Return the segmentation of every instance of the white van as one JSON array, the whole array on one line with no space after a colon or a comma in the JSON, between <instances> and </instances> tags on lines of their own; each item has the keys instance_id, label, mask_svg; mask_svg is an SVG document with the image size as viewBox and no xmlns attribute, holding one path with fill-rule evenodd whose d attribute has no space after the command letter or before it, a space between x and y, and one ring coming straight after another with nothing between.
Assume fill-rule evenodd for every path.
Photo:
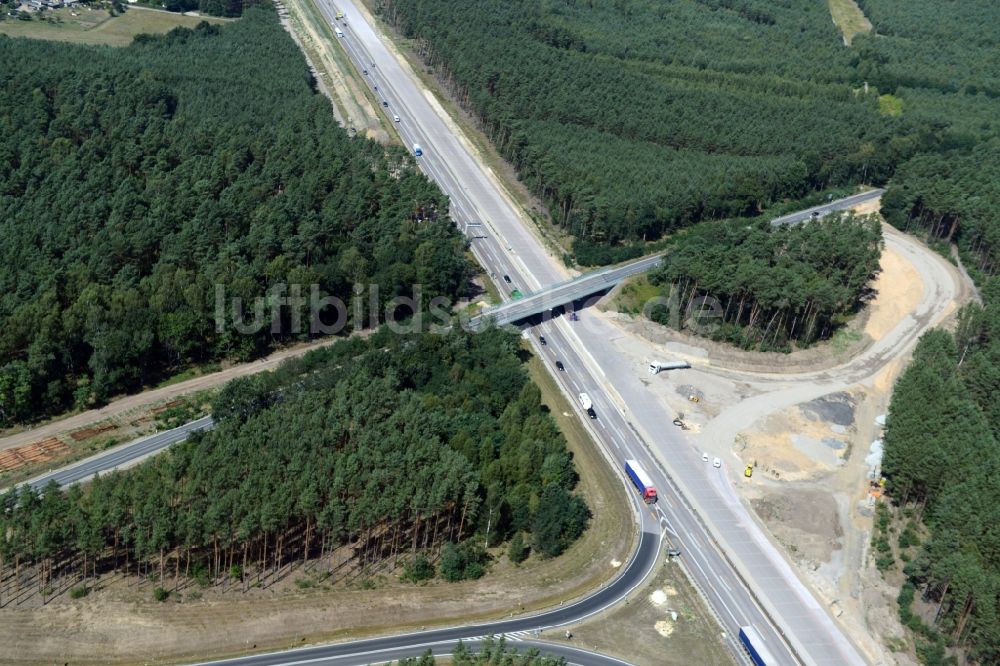
<instances>
[{"instance_id":1,"label":"white van","mask_svg":"<svg viewBox=\"0 0 1000 666\"><path fill-rule=\"evenodd\" d=\"M335 27L335 32L336 36L341 38L344 37L344 33L339 27Z\"/></svg>"}]
</instances>

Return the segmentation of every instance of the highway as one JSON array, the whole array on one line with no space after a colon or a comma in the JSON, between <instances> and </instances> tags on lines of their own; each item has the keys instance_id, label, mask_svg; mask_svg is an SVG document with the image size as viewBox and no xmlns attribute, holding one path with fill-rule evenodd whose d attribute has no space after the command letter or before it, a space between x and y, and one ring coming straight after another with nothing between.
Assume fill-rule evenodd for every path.
<instances>
[{"instance_id":1,"label":"highway","mask_svg":"<svg viewBox=\"0 0 1000 666\"><path fill-rule=\"evenodd\" d=\"M211 428L213 424L212 416L206 416L173 429L157 433L119 446L87 458L76 463L31 479L25 483L38 491L52 481L57 482L62 488L91 479L96 473L106 473L116 469L123 469L136 464L178 442L185 440L192 432Z\"/></svg>"},{"instance_id":2,"label":"highway","mask_svg":"<svg viewBox=\"0 0 1000 666\"><path fill-rule=\"evenodd\" d=\"M822 217L834 211L849 209L864 203L878 199L884 194L885 189L874 189L854 195L773 219L770 223L775 226L796 224L813 219Z\"/></svg>"},{"instance_id":3,"label":"highway","mask_svg":"<svg viewBox=\"0 0 1000 666\"><path fill-rule=\"evenodd\" d=\"M619 266L597 270L558 284L550 285L516 300L510 300L500 305L485 310L479 315L470 319L467 327L471 330L477 330L490 323L500 326L526 319L582 299L597 293L607 291L627 278L647 271L658 265L661 260L661 255L651 255Z\"/></svg>"},{"instance_id":4,"label":"highway","mask_svg":"<svg viewBox=\"0 0 1000 666\"><path fill-rule=\"evenodd\" d=\"M734 639L738 626L755 625L778 664L855 664L864 662L824 609L811 595L739 500L722 469L712 469L672 423L674 415L664 411L644 379L646 369L624 362L606 341L620 334L599 316L584 312L576 323L563 316L545 320L525 332L550 368L559 360L567 370L553 373L565 393L573 398L586 391L593 401L597 419L583 418L609 463L621 472L626 459L638 459L653 478L661 498L658 504L638 510L641 538L634 556L613 583L575 603L540 614L484 624L463 626L241 658L223 662L244 665L315 663L346 665L382 662L422 652L426 647L447 650L459 639L519 633L572 624L614 605L644 580L663 551L664 535L684 552L679 561L716 616L735 655L741 653ZM472 250L509 302L509 291L537 292L538 302L524 299L508 306L515 317L517 303L535 308L547 295L557 301L593 288L598 280L612 280L630 271L647 270L658 256L572 280L565 268L523 224L511 199L502 191L444 119L443 112L390 51L356 5L345 0L318 2L331 24L338 8L346 13L341 43L360 70L367 69L370 83L389 113L401 116L397 127L406 144L423 146L418 166L450 196L450 215L462 227L480 223L485 232L470 240ZM91 478L96 472L130 465L188 436L193 430L211 427L210 416L177 429L148 437L28 482L38 488L53 479L64 486ZM570 663L604 665L620 662L579 650ZM793 223L812 218L812 209L772 222ZM823 213L844 202L834 202L820 209ZM545 335L548 345L541 345L537 336Z\"/></svg>"},{"instance_id":5,"label":"highway","mask_svg":"<svg viewBox=\"0 0 1000 666\"><path fill-rule=\"evenodd\" d=\"M731 637L742 624L754 625L782 664L855 664L864 662L827 612L813 597L736 496L723 471L706 467L693 447L674 426L642 378L643 368L629 367L605 341L619 334L599 317L582 314L578 323L559 317L531 329L536 351L551 364L560 359L568 371L555 373L565 392L572 397L585 390L593 401L598 418L588 423L611 463L620 469L625 458L638 458L660 487L663 499L656 507L656 522L673 533L672 540L683 548L685 568ZM477 161L447 121L441 109L408 68L404 68L354 2L321 0L320 6L332 24L337 8L345 13L340 42L359 68L368 70L368 80L390 114L398 114L400 134L407 145L419 144L423 150L416 163L450 196L452 216L460 226L483 223L488 232L470 241L477 258L491 275L511 277L510 286L496 280L500 288L534 292L567 279L566 270L521 221L515 205ZM548 346L538 344L537 334L547 337Z\"/></svg>"}]
</instances>

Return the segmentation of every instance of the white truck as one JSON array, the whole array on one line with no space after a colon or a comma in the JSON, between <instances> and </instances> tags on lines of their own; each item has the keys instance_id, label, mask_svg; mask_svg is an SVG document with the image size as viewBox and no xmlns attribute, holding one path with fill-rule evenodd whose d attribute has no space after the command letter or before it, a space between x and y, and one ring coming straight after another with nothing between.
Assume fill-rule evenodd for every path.
<instances>
[{"instance_id":1,"label":"white truck","mask_svg":"<svg viewBox=\"0 0 1000 666\"><path fill-rule=\"evenodd\" d=\"M339 27L335 27L335 33L338 38L343 38L344 36L344 32Z\"/></svg>"},{"instance_id":2,"label":"white truck","mask_svg":"<svg viewBox=\"0 0 1000 666\"><path fill-rule=\"evenodd\" d=\"M587 393L579 393L579 398L582 408L587 412L588 416L592 419L596 419L596 413L593 408L593 404Z\"/></svg>"},{"instance_id":3,"label":"white truck","mask_svg":"<svg viewBox=\"0 0 1000 666\"><path fill-rule=\"evenodd\" d=\"M662 371L669 370L690 368L690 364L684 361L676 361L672 362L660 361L651 361L648 366L648 371L650 375L655 375Z\"/></svg>"}]
</instances>

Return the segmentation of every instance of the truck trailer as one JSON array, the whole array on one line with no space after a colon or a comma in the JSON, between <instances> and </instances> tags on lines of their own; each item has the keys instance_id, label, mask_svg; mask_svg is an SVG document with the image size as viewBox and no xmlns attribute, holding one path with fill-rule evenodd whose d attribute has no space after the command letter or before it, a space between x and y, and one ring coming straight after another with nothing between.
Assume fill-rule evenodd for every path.
<instances>
[{"instance_id":1,"label":"truck trailer","mask_svg":"<svg viewBox=\"0 0 1000 666\"><path fill-rule=\"evenodd\" d=\"M776 659L770 653L765 646L762 638L753 626L744 626L739 628L739 638L740 642L748 654L752 662L757 666L771 666L777 663Z\"/></svg>"},{"instance_id":2,"label":"truck trailer","mask_svg":"<svg viewBox=\"0 0 1000 666\"><path fill-rule=\"evenodd\" d=\"M626 472L633 484L639 491L645 503L650 504L657 502L657 492L650 478L636 460L626 460L625 467Z\"/></svg>"}]
</instances>

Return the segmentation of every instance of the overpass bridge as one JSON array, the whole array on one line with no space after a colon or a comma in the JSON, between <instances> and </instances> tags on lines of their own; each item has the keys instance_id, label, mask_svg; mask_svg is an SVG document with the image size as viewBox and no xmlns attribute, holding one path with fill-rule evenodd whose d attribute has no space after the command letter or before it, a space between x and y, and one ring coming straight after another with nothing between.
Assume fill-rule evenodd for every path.
<instances>
[{"instance_id":1,"label":"overpass bridge","mask_svg":"<svg viewBox=\"0 0 1000 666\"><path fill-rule=\"evenodd\" d=\"M615 267L600 269L563 282L554 284L515 300L509 301L485 310L469 320L465 327L473 331L478 331L492 323L497 326L504 326L536 316L612 288L627 278L647 271L658 265L663 255L658 254L649 256Z\"/></svg>"}]
</instances>

